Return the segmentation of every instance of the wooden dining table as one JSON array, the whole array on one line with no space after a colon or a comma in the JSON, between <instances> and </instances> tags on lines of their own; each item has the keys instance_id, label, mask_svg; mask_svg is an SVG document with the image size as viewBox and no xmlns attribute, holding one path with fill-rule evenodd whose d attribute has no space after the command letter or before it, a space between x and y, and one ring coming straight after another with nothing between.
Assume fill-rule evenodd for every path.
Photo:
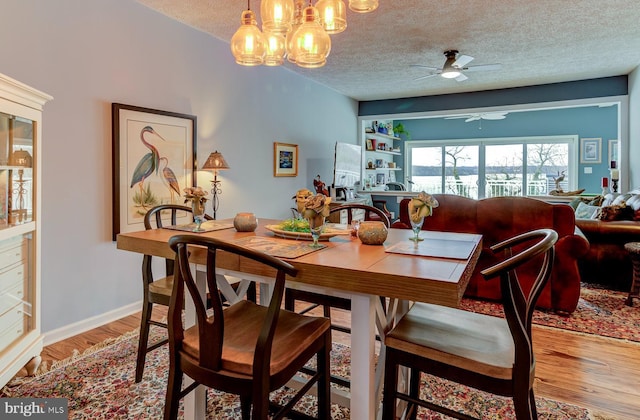
<instances>
[{"instance_id":1,"label":"wooden dining table","mask_svg":"<svg viewBox=\"0 0 640 420\"><path fill-rule=\"evenodd\" d=\"M356 237L346 234L339 234L319 243L324 246L309 253L310 243L306 235L283 237L266 228L279 224L278 220L260 219L256 232L237 232L232 226L232 219L208 222L216 230L196 234L214 237L250 247L256 246L286 260L298 269L298 276L287 279L287 286L351 299L351 384L348 400L352 420L375 419L378 411L382 380L381 362L375 371L375 337L377 332L383 336L403 313L397 308L407 308L407 302L425 302L455 307L459 304L482 249L482 236L474 234L423 231L419 234L424 240L416 244L408 239L413 236L411 230L389 229L387 238L383 245L365 245ZM168 244L170 237L183 232L163 228L151 230L118 234L117 249L172 259L174 255ZM245 281L238 289L240 296L250 280L260 284L261 302L268 298L270 278L255 265L241 259L221 256L217 260L218 268L227 276ZM196 396L194 400L185 400L185 418L202 418L204 414L204 397ZM220 289L231 302L240 298L223 277L217 282ZM196 272L198 265L205 263L204 253L193 250L190 258ZM388 297L390 311L383 310L379 296ZM188 314L187 322L193 322ZM297 252L305 255L294 256Z\"/></svg>"}]
</instances>

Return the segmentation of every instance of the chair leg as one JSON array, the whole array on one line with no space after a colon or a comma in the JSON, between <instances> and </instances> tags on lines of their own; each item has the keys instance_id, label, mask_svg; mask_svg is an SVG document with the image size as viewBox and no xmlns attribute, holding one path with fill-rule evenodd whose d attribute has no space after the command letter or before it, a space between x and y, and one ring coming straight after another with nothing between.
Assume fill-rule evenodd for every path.
<instances>
[{"instance_id":1,"label":"chair leg","mask_svg":"<svg viewBox=\"0 0 640 420\"><path fill-rule=\"evenodd\" d=\"M252 398L252 411L251 420L267 420L269 413L269 390L263 387L258 387L258 385L254 384ZM257 381L255 377L253 381Z\"/></svg>"},{"instance_id":2,"label":"chair leg","mask_svg":"<svg viewBox=\"0 0 640 420\"><path fill-rule=\"evenodd\" d=\"M529 392L519 392L516 390L513 397L514 410L516 415L516 420L530 420L537 419L537 415L536 410L534 393L533 390L529 390Z\"/></svg>"},{"instance_id":3,"label":"chair leg","mask_svg":"<svg viewBox=\"0 0 640 420\"><path fill-rule=\"evenodd\" d=\"M286 289L285 291L284 302L284 306L286 310L291 311L293 312L295 308L295 301L290 290Z\"/></svg>"},{"instance_id":4,"label":"chair leg","mask_svg":"<svg viewBox=\"0 0 640 420\"><path fill-rule=\"evenodd\" d=\"M170 362L168 381L167 384L167 391L165 401L164 420L172 420L177 419L183 375L175 366L173 361Z\"/></svg>"},{"instance_id":5,"label":"chair leg","mask_svg":"<svg viewBox=\"0 0 640 420\"><path fill-rule=\"evenodd\" d=\"M332 344L331 335L327 332L323 349L317 353L317 364L318 372L322 372L317 384L318 394L318 419L327 419L331 418L330 382L330 351Z\"/></svg>"},{"instance_id":6,"label":"chair leg","mask_svg":"<svg viewBox=\"0 0 640 420\"><path fill-rule=\"evenodd\" d=\"M138 349L136 365L135 380L136 383L141 382L143 375L145 364L150 326L149 321L152 315L153 304L149 302L144 302L141 318L141 323L139 337Z\"/></svg>"},{"instance_id":7,"label":"chair leg","mask_svg":"<svg viewBox=\"0 0 640 420\"><path fill-rule=\"evenodd\" d=\"M409 388L408 393L412 398L418 399L419 395L420 387L420 377L421 373L418 369L412 368L410 372ZM413 407L409 407L409 415L408 419L412 420L416 420L417 416L418 406L413 403Z\"/></svg>"},{"instance_id":8,"label":"chair leg","mask_svg":"<svg viewBox=\"0 0 640 420\"><path fill-rule=\"evenodd\" d=\"M398 366L396 363L392 353L394 353L387 347L385 358L385 373L384 378L383 401L383 411L382 420L396 420L396 395L398 383Z\"/></svg>"},{"instance_id":9,"label":"chair leg","mask_svg":"<svg viewBox=\"0 0 640 420\"><path fill-rule=\"evenodd\" d=\"M251 396L247 395L240 395L241 410L241 414L242 420L250 420L251 416Z\"/></svg>"}]
</instances>

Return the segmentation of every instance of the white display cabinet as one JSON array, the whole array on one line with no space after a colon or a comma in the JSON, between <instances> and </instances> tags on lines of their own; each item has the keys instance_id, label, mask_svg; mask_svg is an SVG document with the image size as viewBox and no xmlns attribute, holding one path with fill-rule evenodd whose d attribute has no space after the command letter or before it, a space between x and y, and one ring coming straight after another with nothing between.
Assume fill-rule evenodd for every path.
<instances>
[{"instance_id":1,"label":"white display cabinet","mask_svg":"<svg viewBox=\"0 0 640 420\"><path fill-rule=\"evenodd\" d=\"M17 81L0 74L0 386L4 386L21 368L26 367L28 374L34 374L39 366L42 346L40 303L40 233L41 205L40 201L42 110L44 104L52 98Z\"/></svg>"}]
</instances>

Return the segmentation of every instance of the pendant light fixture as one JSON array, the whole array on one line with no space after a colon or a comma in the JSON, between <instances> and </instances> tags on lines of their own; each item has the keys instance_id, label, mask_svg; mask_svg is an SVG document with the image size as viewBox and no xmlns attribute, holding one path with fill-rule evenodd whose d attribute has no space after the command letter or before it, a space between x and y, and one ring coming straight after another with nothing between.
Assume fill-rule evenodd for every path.
<instances>
[{"instance_id":1,"label":"pendant light fixture","mask_svg":"<svg viewBox=\"0 0 640 420\"><path fill-rule=\"evenodd\" d=\"M331 39L320 23L318 10L312 5L310 0L309 5L304 9L302 23L294 35L294 53L297 65L306 68L317 68L326 65L326 59L330 52L331 46Z\"/></svg>"},{"instance_id":2,"label":"pendant light fixture","mask_svg":"<svg viewBox=\"0 0 640 420\"><path fill-rule=\"evenodd\" d=\"M250 0L248 0L247 10L244 11L241 16L241 26L232 37L230 45L232 53L236 60L236 63L247 66L255 66L263 63L266 51L266 40L257 25L254 13L250 10Z\"/></svg>"},{"instance_id":3,"label":"pendant light fixture","mask_svg":"<svg viewBox=\"0 0 640 420\"><path fill-rule=\"evenodd\" d=\"M288 31L291 30L294 10L294 0L261 0L261 7L260 7L262 23L262 28L263 32L276 33L285 36Z\"/></svg>"},{"instance_id":4,"label":"pendant light fixture","mask_svg":"<svg viewBox=\"0 0 640 420\"><path fill-rule=\"evenodd\" d=\"M355 12L360 13L366 13L374 11L378 6L378 0L349 0L349 9Z\"/></svg>"},{"instance_id":5,"label":"pendant light fixture","mask_svg":"<svg viewBox=\"0 0 640 420\"><path fill-rule=\"evenodd\" d=\"M336 34L344 31L347 27L346 14L346 6L342 0L319 0L315 6L318 10L323 27L328 34Z\"/></svg>"},{"instance_id":6,"label":"pendant light fixture","mask_svg":"<svg viewBox=\"0 0 640 420\"><path fill-rule=\"evenodd\" d=\"M238 64L249 66L265 65L274 66L283 65L285 55L288 61L306 68L316 68L325 65L331 49L331 40L328 34L336 34L344 31L347 26L345 0L317 0L315 6L308 0L261 0L262 32L258 26L255 15L250 9L250 0L247 0L247 9L241 14L241 25L231 39L231 50ZM363 13L375 10L378 6L378 0L349 0L349 8L354 11Z\"/></svg>"}]
</instances>

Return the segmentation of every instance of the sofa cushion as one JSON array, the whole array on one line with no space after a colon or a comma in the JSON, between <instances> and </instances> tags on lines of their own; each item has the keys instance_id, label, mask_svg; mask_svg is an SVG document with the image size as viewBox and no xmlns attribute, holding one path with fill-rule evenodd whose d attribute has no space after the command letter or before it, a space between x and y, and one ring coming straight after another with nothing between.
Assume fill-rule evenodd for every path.
<instances>
[{"instance_id":1,"label":"sofa cushion","mask_svg":"<svg viewBox=\"0 0 640 420\"><path fill-rule=\"evenodd\" d=\"M579 202L575 211L575 219L596 219L601 207L586 204L582 202Z\"/></svg>"},{"instance_id":2,"label":"sofa cushion","mask_svg":"<svg viewBox=\"0 0 640 420\"><path fill-rule=\"evenodd\" d=\"M607 206L601 207L599 212L597 218L604 221L629 220L633 220L634 213L632 208L627 206L623 202L623 204Z\"/></svg>"}]
</instances>

